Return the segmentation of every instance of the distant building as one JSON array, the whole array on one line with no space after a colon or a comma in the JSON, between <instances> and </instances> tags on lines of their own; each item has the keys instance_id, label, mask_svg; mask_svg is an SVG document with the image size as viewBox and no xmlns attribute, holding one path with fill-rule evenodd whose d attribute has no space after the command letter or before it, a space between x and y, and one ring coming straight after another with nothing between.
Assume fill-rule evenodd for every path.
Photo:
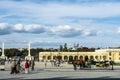
<instances>
[{"instance_id":1,"label":"distant building","mask_svg":"<svg viewBox=\"0 0 120 80\"><path fill-rule=\"evenodd\" d=\"M46 59L44 60L49 60L47 61L57 59L58 55L60 59L64 61L67 61L77 59L83 59L84 60L86 58L90 59L94 59L95 61L99 61L108 60L108 61L112 60L116 62L120 62L120 49L98 49L100 50L95 50L95 52L40 52L39 55L39 59L40 61Z\"/></svg>"}]
</instances>

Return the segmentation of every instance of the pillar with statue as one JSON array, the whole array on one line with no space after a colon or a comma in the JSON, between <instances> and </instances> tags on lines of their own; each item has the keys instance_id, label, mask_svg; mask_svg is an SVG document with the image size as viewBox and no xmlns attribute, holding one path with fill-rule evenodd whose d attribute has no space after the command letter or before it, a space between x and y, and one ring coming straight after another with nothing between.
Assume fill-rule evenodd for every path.
<instances>
[{"instance_id":1,"label":"pillar with statue","mask_svg":"<svg viewBox=\"0 0 120 80\"><path fill-rule=\"evenodd\" d=\"M2 55L0 57L0 70L5 70L5 62L7 58L4 53L4 42L2 42Z\"/></svg>"},{"instance_id":2,"label":"pillar with statue","mask_svg":"<svg viewBox=\"0 0 120 80\"><path fill-rule=\"evenodd\" d=\"M30 51L30 41L28 44L28 54L25 58L25 60L33 60L34 58L35 57L31 56Z\"/></svg>"},{"instance_id":3,"label":"pillar with statue","mask_svg":"<svg viewBox=\"0 0 120 80\"><path fill-rule=\"evenodd\" d=\"M4 53L4 42L2 42L2 56L1 54L0 59L6 60L7 58Z\"/></svg>"}]
</instances>

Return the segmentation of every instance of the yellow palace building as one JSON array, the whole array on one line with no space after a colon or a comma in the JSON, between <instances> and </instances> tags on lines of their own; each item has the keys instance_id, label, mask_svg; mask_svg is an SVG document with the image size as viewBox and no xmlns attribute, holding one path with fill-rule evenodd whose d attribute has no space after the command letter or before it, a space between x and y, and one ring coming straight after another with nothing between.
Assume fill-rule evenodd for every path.
<instances>
[{"instance_id":1,"label":"yellow palace building","mask_svg":"<svg viewBox=\"0 0 120 80\"><path fill-rule=\"evenodd\" d=\"M81 59L85 60L85 58L92 59L96 60L94 61L98 61L109 60L107 61L113 60L115 62L120 62L120 49L98 49L100 50L95 50L95 52L40 52L39 55L39 59L40 61L44 60L48 60L48 61L56 59L59 57L59 59L61 59L63 61L67 61L77 59Z\"/></svg>"}]
</instances>

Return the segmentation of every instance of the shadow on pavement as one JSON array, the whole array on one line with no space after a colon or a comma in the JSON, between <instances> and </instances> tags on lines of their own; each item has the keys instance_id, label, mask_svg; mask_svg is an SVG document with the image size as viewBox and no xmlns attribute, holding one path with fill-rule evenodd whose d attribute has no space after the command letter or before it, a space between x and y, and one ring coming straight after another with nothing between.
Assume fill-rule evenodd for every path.
<instances>
[{"instance_id":1,"label":"shadow on pavement","mask_svg":"<svg viewBox=\"0 0 120 80\"><path fill-rule=\"evenodd\" d=\"M120 80L120 78L111 78L109 76L107 77L94 78L74 78L70 79L69 77L57 77L51 78L47 78L43 79L45 78L41 79L24 79L24 77L11 78L1 79L0 80Z\"/></svg>"},{"instance_id":2,"label":"shadow on pavement","mask_svg":"<svg viewBox=\"0 0 120 80\"><path fill-rule=\"evenodd\" d=\"M1 80L21 80L26 77L18 77L16 78L12 78L0 79Z\"/></svg>"},{"instance_id":3,"label":"shadow on pavement","mask_svg":"<svg viewBox=\"0 0 120 80\"><path fill-rule=\"evenodd\" d=\"M120 80L120 78L74 78L70 79L66 77L56 77L58 78L54 78L42 79L31 79L33 80ZM29 80L30 80L30 79L26 79Z\"/></svg>"}]
</instances>

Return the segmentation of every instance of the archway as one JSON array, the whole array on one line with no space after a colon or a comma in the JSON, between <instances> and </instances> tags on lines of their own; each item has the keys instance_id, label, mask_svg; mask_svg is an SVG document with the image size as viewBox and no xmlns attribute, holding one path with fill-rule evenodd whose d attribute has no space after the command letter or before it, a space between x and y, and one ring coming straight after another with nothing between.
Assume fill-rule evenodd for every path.
<instances>
[{"instance_id":1,"label":"archway","mask_svg":"<svg viewBox=\"0 0 120 80\"><path fill-rule=\"evenodd\" d=\"M53 60L56 60L57 57L55 56L53 56Z\"/></svg>"},{"instance_id":2,"label":"archway","mask_svg":"<svg viewBox=\"0 0 120 80\"><path fill-rule=\"evenodd\" d=\"M62 56L57 56L58 61L59 60L62 60Z\"/></svg>"},{"instance_id":3,"label":"archway","mask_svg":"<svg viewBox=\"0 0 120 80\"><path fill-rule=\"evenodd\" d=\"M95 59L98 60L98 56L95 56Z\"/></svg>"},{"instance_id":4,"label":"archway","mask_svg":"<svg viewBox=\"0 0 120 80\"><path fill-rule=\"evenodd\" d=\"M88 59L88 56L85 56L85 61L88 61L89 57Z\"/></svg>"},{"instance_id":5,"label":"archway","mask_svg":"<svg viewBox=\"0 0 120 80\"><path fill-rule=\"evenodd\" d=\"M103 56L103 60L106 60L106 56Z\"/></svg>"},{"instance_id":6,"label":"archway","mask_svg":"<svg viewBox=\"0 0 120 80\"><path fill-rule=\"evenodd\" d=\"M92 56L90 56L90 60L94 60L94 57Z\"/></svg>"},{"instance_id":7,"label":"archway","mask_svg":"<svg viewBox=\"0 0 120 80\"><path fill-rule=\"evenodd\" d=\"M73 56L69 56L69 61L73 61Z\"/></svg>"},{"instance_id":8,"label":"archway","mask_svg":"<svg viewBox=\"0 0 120 80\"><path fill-rule=\"evenodd\" d=\"M83 60L83 56L80 56L80 60Z\"/></svg>"},{"instance_id":9,"label":"archway","mask_svg":"<svg viewBox=\"0 0 120 80\"><path fill-rule=\"evenodd\" d=\"M51 58L51 56L48 56L48 60L52 59Z\"/></svg>"},{"instance_id":10,"label":"archway","mask_svg":"<svg viewBox=\"0 0 120 80\"><path fill-rule=\"evenodd\" d=\"M78 60L78 56L76 56L75 55L74 60Z\"/></svg>"},{"instance_id":11,"label":"archway","mask_svg":"<svg viewBox=\"0 0 120 80\"><path fill-rule=\"evenodd\" d=\"M46 58L46 56L43 56L43 60L47 59Z\"/></svg>"},{"instance_id":12,"label":"archway","mask_svg":"<svg viewBox=\"0 0 120 80\"><path fill-rule=\"evenodd\" d=\"M68 61L68 57L66 56L64 56L64 61Z\"/></svg>"}]
</instances>

